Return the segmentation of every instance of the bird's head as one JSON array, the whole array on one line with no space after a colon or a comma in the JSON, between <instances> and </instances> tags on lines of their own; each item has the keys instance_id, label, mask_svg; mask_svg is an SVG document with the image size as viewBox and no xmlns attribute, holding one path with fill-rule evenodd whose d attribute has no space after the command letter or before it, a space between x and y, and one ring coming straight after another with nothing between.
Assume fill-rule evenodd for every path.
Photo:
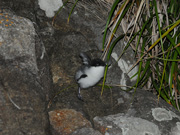
<instances>
[{"instance_id":1,"label":"bird's head","mask_svg":"<svg viewBox=\"0 0 180 135\"><path fill-rule=\"evenodd\" d=\"M92 66L96 67L101 66L105 67L106 66L105 62L98 58L97 59L93 59L91 62L91 66Z\"/></svg>"}]
</instances>

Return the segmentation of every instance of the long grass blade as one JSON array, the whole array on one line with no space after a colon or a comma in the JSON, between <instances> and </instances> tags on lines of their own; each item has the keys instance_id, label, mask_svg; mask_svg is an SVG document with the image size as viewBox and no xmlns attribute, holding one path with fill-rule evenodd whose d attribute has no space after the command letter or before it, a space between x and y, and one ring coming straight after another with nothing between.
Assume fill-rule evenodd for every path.
<instances>
[{"instance_id":1,"label":"long grass blade","mask_svg":"<svg viewBox=\"0 0 180 135\"><path fill-rule=\"evenodd\" d=\"M110 46L112 40L119 25L125 14L129 8L130 4L127 8L126 5L128 4L129 0L126 0L126 1L121 7L119 10L120 11L122 11L119 15L117 19L114 23L112 27L112 31L110 32L109 37L106 48L104 52L104 58L102 59L105 59L107 53Z\"/></svg>"},{"instance_id":2,"label":"long grass blade","mask_svg":"<svg viewBox=\"0 0 180 135\"><path fill-rule=\"evenodd\" d=\"M76 0L72 8L71 9L71 10L68 17L67 23L69 23L70 17L76 5L79 0Z\"/></svg>"},{"instance_id":3,"label":"long grass blade","mask_svg":"<svg viewBox=\"0 0 180 135\"><path fill-rule=\"evenodd\" d=\"M125 35L124 34L122 35L117 38L116 39L112 44L109 50L109 52L107 58L107 63L109 61L112 53L113 49L119 40L121 40ZM101 91L101 96L102 96L105 84L106 78L108 68L108 64L105 69L104 77L103 82L102 88Z\"/></svg>"},{"instance_id":4,"label":"long grass blade","mask_svg":"<svg viewBox=\"0 0 180 135\"><path fill-rule=\"evenodd\" d=\"M67 4L69 0L66 0L63 4L59 9L53 18L52 23L52 27L54 24L54 22L57 16L65 5Z\"/></svg>"},{"instance_id":5,"label":"long grass blade","mask_svg":"<svg viewBox=\"0 0 180 135\"><path fill-rule=\"evenodd\" d=\"M107 20L105 28L104 33L103 39L102 50L104 50L104 47L107 33L108 27L109 24L115 10L115 9L117 6L120 0L115 0L115 1L112 7Z\"/></svg>"},{"instance_id":6,"label":"long grass blade","mask_svg":"<svg viewBox=\"0 0 180 135\"><path fill-rule=\"evenodd\" d=\"M145 54L144 52L144 55L140 57L134 65L129 69L128 74L140 61L151 49L155 47L160 40L160 38L154 42L149 48ZM162 37L163 39L166 35L167 37L167 34L171 32L174 28L180 24L180 20L179 20L177 21L176 22L176 23L162 35Z\"/></svg>"}]
</instances>

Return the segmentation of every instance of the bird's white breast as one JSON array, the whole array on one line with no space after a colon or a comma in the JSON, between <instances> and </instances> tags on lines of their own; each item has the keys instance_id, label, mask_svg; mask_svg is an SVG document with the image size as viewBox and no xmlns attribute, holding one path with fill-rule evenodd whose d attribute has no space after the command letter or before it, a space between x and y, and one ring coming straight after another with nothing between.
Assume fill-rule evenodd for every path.
<instances>
[{"instance_id":1,"label":"bird's white breast","mask_svg":"<svg viewBox=\"0 0 180 135\"><path fill-rule=\"evenodd\" d=\"M96 67L90 67L86 69L85 68L84 74L85 74L88 76L84 78L81 78L78 82L81 88L87 88L93 86L100 81L101 78L103 77L105 68L104 66L100 66Z\"/></svg>"}]
</instances>

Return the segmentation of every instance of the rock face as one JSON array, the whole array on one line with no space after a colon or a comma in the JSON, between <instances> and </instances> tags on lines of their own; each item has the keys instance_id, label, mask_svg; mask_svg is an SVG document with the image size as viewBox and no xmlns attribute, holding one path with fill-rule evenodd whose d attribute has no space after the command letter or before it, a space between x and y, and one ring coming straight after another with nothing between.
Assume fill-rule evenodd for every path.
<instances>
[{"instance_id":1,"label":"rock face","mask_svg":"<svg viewBox=\"0 0 180 135\"><path fill-rule=\"evenodd\" d=\"M78 129L83 128L85 127L90 128L92 127L91 123L85 118L83 116L81 113L76 111L72 109L63 109L59 110L51 111L49 113L50 124L51 123L54 134L58 135L58 133L60 133L64 135L68 135Z\"/></svg>"},{"instance_id":2,"label":"rock face","mask_svg":"<svg viewBox=\"0 0 180 135\"><path fill-rule=\"evenodd\" d=\"M84 102L78 100L77 95L78 88L74 80L74 76L76 71L81 64L81 60L78 56L80 52L87 52L91 58L100 57L101 53L102 35L108 13L105 7L83 1L78 5L71 16L69 24L67 23L67 19L72 6L71 4L64 8L58 15L52 27L52 19L46 17L44 12L39 8L37 0L0 0L0 69L0 134L5 135L91 135L178 135L180 132L180 113L165 102L161 100L157 103L157 97L151 93L143 90L137 90L136 93L123 91L118 87L106 87L101 97L101 87L97 86L81 91ZM123 47L123 41L121 41L112 54L112 66L109 68L107 82L115 84L131 85L136 80L130 80L130 75L126 74L134 60L132 50L129 50L118 63L114 62L118 57ZM14 11L5 10L8 7Z\"/></svg>"},{"instance_id":3,"label":"rock face","mask_svg":"<svg viewBox=\"0 0 180 135\"><path fill-rule=\"evenodd\" d=\"M81 128L83 129L79 129L72 133L71 135L103 135L98 131L96 131L92 128Z\"/></svg>"},{"instance_id":4,"label":"rock face","mask_svg":"<svg viewBox=\"0 0 180 135\"><path fill-rule=\"evenodd\" d=\"M16 65L17 66L21 67L21 68L29 70L31 73L36 74L37 74L38 70L36 61L35 46L35 29L32 22L29 20L15 15L11 12L4 9L0 10L1 15L0 16L1 25L0 28L1 28L0 35L0 41L1 45L0 54L3 60L4 59L5 60L14 62L19 59L22 59ZM14 64L15 67L15 63Z\"/></svg>"},{"instance_id":5,"label":"rock face","mask_svg":"<svg viewBox=\"0 0 180 135\"><path fill-rule=\"evenodd\" d=\"M69 74L73 75L75 70L77 70L77 64L80 64L79 55L80 52L87 52L92 58L101 57L102 53L102 42L103 36L102 32L103 32L108 14L107 9L102 7L101 10L98 5L92 4L91 2L83 3L83 2L78 4L83 6L76 8L71 16L69 23L67 23L67 19L71 8L71 4L69 7L65 7L58 15L54 21L54 27L56 30L53 37L56 42L52 48L47 52L50 52L53 60L53 65L57 64L62 68L66 70ZM128 53L125 53L120 61L117 64L116 61L123 50L124 46L123 40L121 40L115 48L113 52L112 62L112 66L109 68L106 81L110 84L118 84L131 86L136 80L136 77L131 80L130 77L134 75L137 71L137 68L133 69L129 74L127 73L130 68L134 62L134 58L132 49L128 49ZM60 62L63 60L68 60L65 62ZM122 31L120 30L117 32L122 33ZM122 87L125 89L127 87Z\"/></svg>"},{"instance_id":6,"label":"rock face","mask_svg":"<svg viewBox=\"0 0 180 135\"><path fill-rule=\"evenodd\" d=\"M120 114L115 114L117 115L112 115L101 118L97 117L93 118L95 119L93 120L99 124L101 123L103 125L99 126L101 125L96 126L100 128L101 132L104 132L105 134L118 135L149 135L147 134L156 135L161 135L158 126L151 122L147 121L147 120L135 117L127 117L126 115ZM102 129L106 129L107 130L102 130Z\"/></svg>"},{"instance_id":7,"label":"rock face","mask_svg":"<svg viewBox=\"0 0 180 135\"><path fill-rule=\"evenodd\" d=\"M131 105L127 110L123 110L123 113L118 113L118 114L101 117L96 116L93 120L94 120L95 128L101 131L101 133L105 134L116 135L172 135L179 134L180 132L179 123L180 125L180 113L172 108L172 107L165 102L161 100L159 102L157 101L152 93L144 92L141 90L137 92L136 93L134 99Z\"/></svg>"},{"instance_id":8,"label":"rock face","mask_svg":"<svg viewBox=\"0 0 180 135\"><path fill-rule=\"evenodd\" d=\"M19 135L24 134L28 135L33 134L43 135L48 134L47 128L48 124L47 113L45 112L46 102L48 98L50 87L49 75L49 71L47 63L45 56L40 61L40 56L44 55L41 50L42 46L38 40L36 40L36 33L33 24L30 20L17 16L9 10L1 9L0 12L0 75L0 125L0 134L5 135ZM35 48L39 48L39 51L36 51ZM44 72L42 72L42 67L43 69Z\"/></svg>"}]
</instances>

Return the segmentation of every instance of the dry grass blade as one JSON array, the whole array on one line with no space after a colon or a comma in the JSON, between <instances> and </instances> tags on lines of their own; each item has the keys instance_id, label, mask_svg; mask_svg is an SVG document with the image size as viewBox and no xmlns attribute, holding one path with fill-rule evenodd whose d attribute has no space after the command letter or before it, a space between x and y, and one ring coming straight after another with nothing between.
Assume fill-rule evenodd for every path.
<instances>
[{"instance_id":1,"label":"dry grass blade","mask_svg":"<svg viewBox=\"0 0 180 135\"><path fill-rule=\"evenodd\" d=\"M110 32L107 44L103 55L104 55L103 59L104 61L106 57L109 49L110 45L115 33L114 32L115 27L116 27L119 20L120 19L123 12L126 6L129 2L129 0L125 0L127 1L122 5L123 6L119 8L116 17L118 14L118 17L116 21L114 23L112 27L112 31Z\"/></svg>"},{"instance_id":2,"label":"dry grass blade","mask_svg":"<svg viewBox=\"0 0 180 135\"><path fill-rule=\"evenodd\" d=\"M129 42L135 29L137 22L137 21L141 14L143 9L143 5L145 4L145 0L142 0L139 7L136 15L135 14L136 17L134 22L134 26L133 27L130 35L127 42ZM136 49L136 47L131 44L131 46L135 51ZM128 30L127 29L127 31L128 31Z\"/></svg>"},{"instance_id":3,"label":"dry grass blade","mask_svg":"<svg viewBox=\"0 0 180 135\"><path fill-rule=\"evenodd\" d=\"M149 48L146 53L142 54L144 55L140 57L137 61L130 69L128 72L128 73L137 65L148 52L154 48L154 45L155 47L160 40L160 38L154 42ZM162 36L163 39L170 31L171 31L178 25L180 24L180 20L179 20L170 28L169 29L169 30L165 32Z\"/></svg>"}]
</instances>

